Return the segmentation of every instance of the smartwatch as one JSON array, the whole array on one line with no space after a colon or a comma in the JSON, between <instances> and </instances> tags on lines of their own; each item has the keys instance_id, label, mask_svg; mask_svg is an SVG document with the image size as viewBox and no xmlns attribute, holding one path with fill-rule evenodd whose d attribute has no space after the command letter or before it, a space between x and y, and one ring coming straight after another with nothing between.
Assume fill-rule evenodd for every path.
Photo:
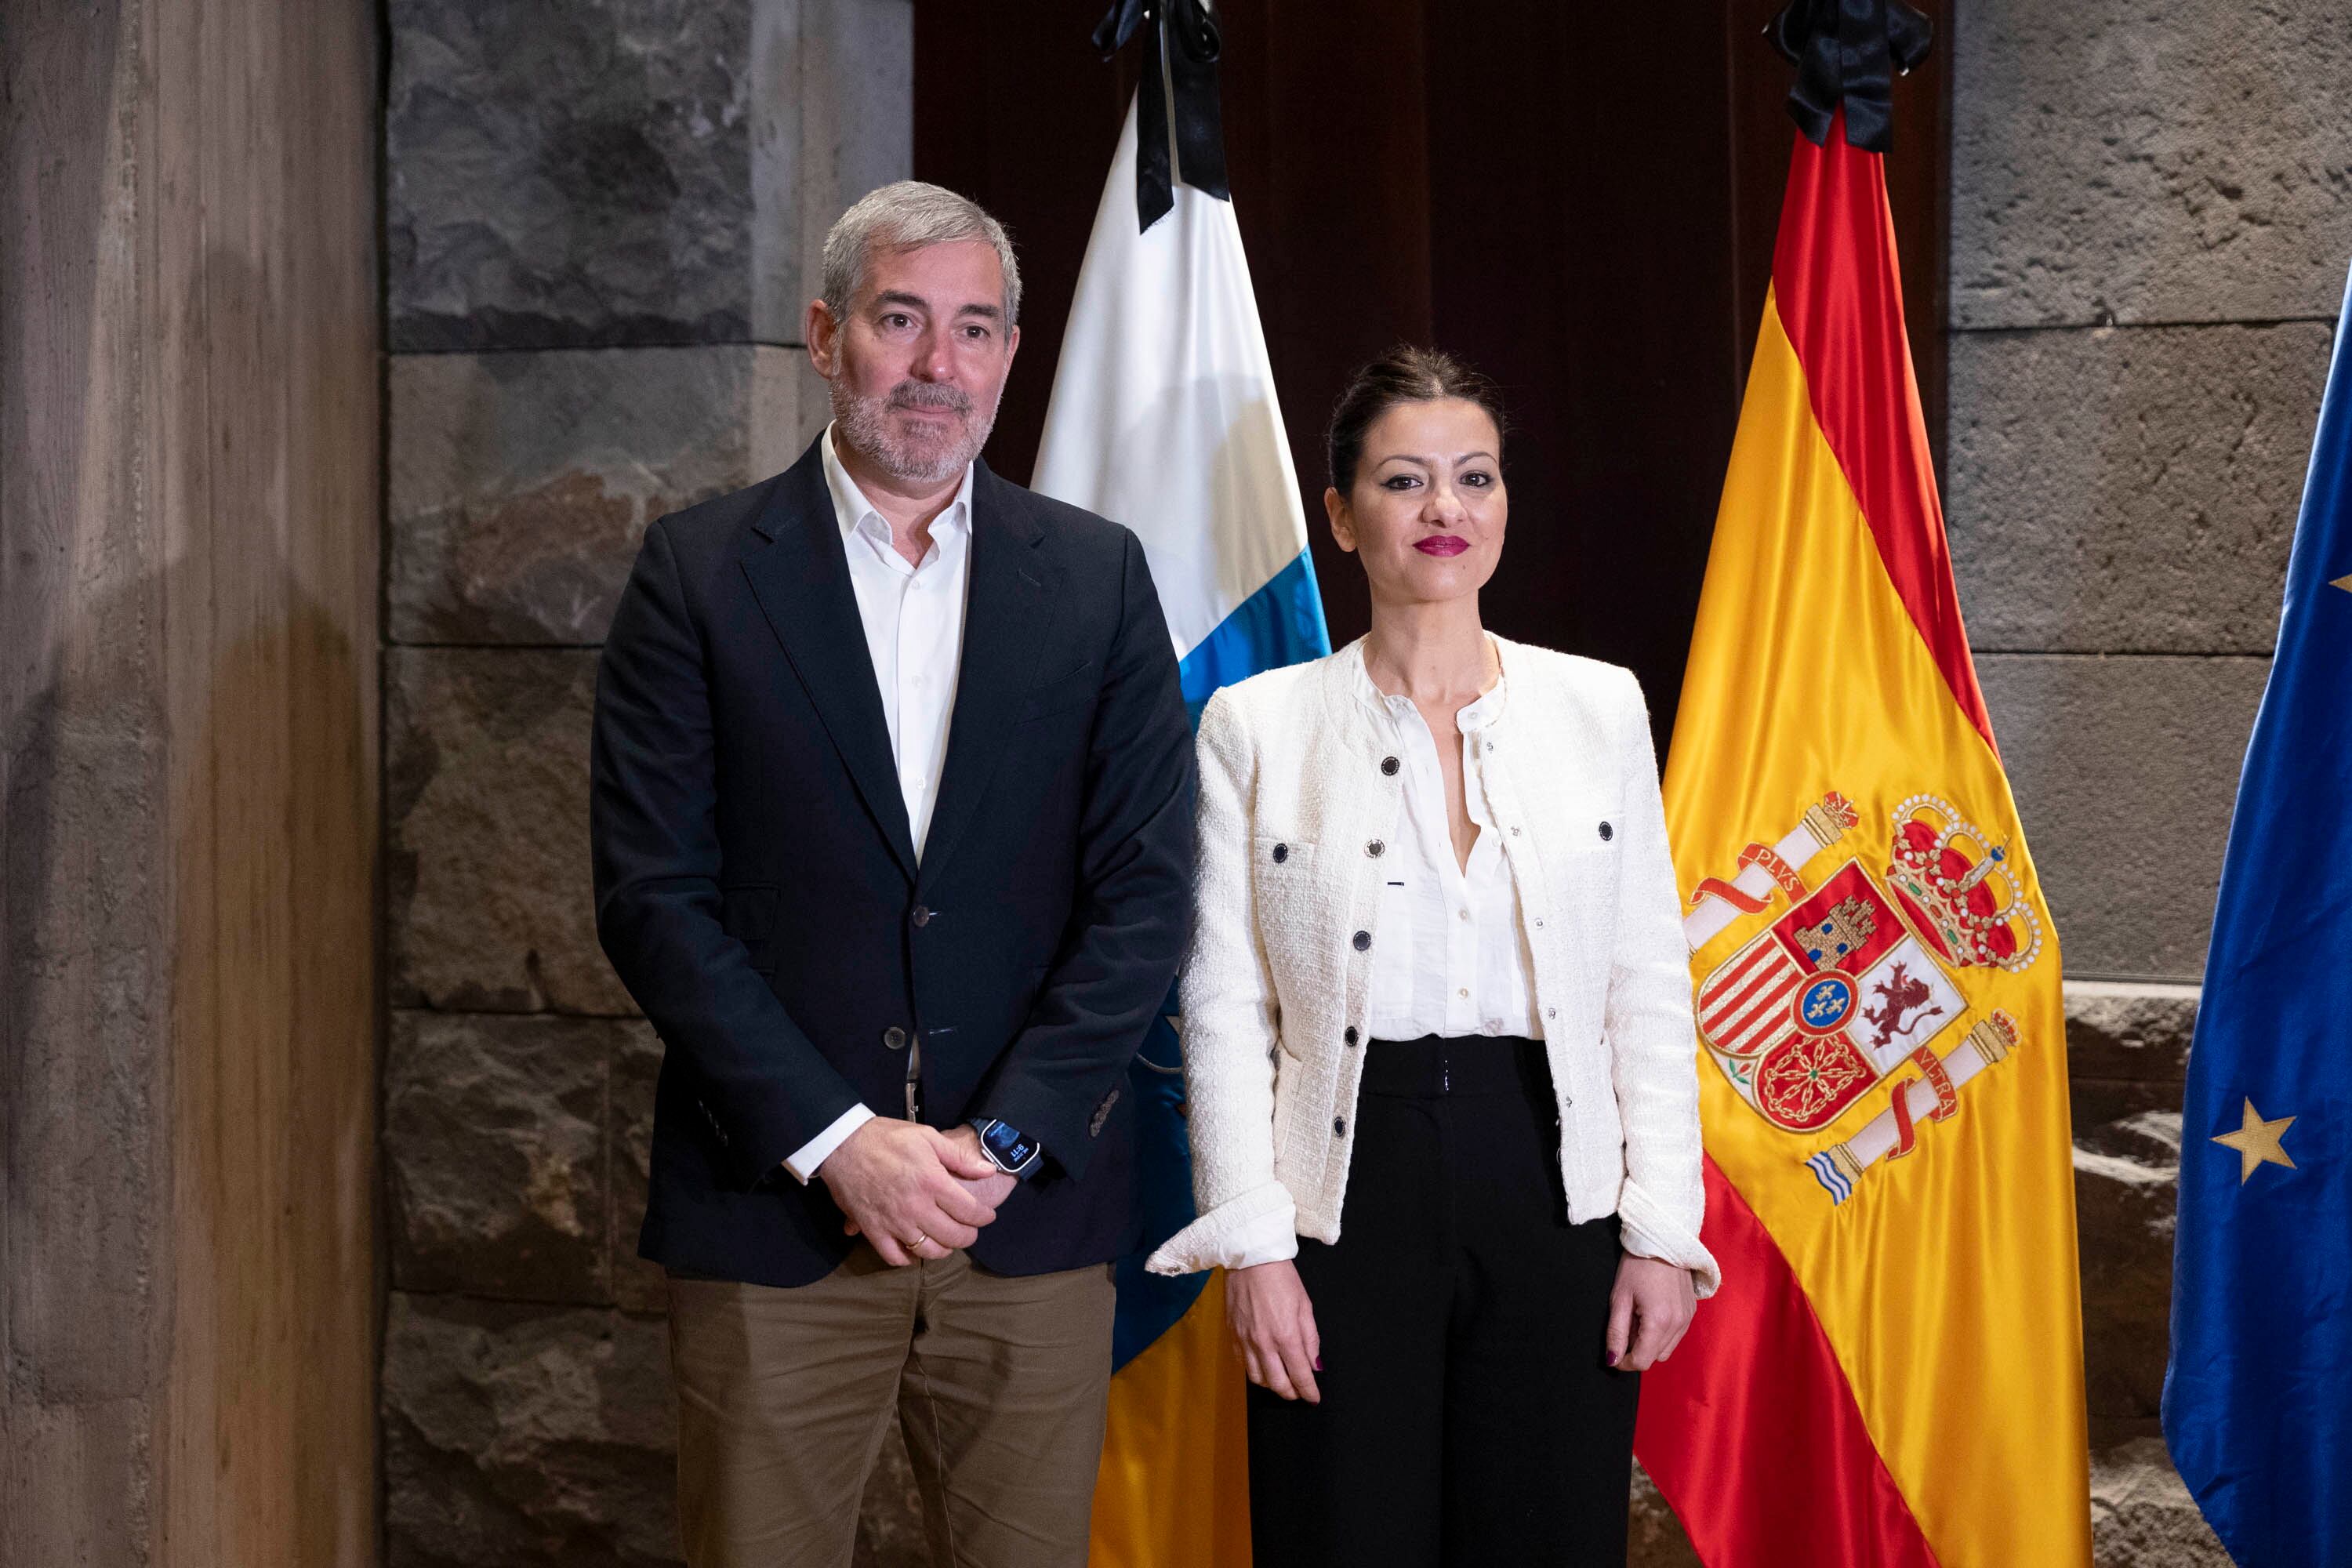
<instances>
[{"instance_id":1,"label":"smartwatch","mask_svg":"<svg viewBox=\"0 0 2352 1568\"><path fill-rule=\"evenodd\" d=\"M1034 1166L1042 1152L1040 1145L1001 1121L992 1119L973 1119L970 1123L978 1132L982 1151L999 1171L1017 1176L1026 1175Z\"/></svg>"}]
</instances>

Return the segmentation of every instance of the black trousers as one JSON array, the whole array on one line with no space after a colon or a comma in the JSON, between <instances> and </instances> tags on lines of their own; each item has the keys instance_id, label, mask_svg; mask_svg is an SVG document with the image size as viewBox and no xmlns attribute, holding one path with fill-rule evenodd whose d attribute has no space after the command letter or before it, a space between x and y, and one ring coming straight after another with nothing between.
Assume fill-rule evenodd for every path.
<instances>
[{"instance_id":1,"label":"black trousers","mask_svg":"<svg viewBox=\"0 0 2352 1568\"><path fill-rule=\"evenodd\" d=\"M1558 1158L1559 1127L1541 1044L1504 1037L1370 1043L1339 1242L1301 1241L1297 1265L1320 1331L1319 1405L1286 1401L1260 1387L1248 1390L1249 1464L1255 1560L1285 1568L1328 1563L1359 1568L1489 1568L1501 1564L1623 1565L1638 1375L1604 1365L1608 1302L1621 1253L1615 1217L1568 1225Z\"/></svg>"}]
</instances>

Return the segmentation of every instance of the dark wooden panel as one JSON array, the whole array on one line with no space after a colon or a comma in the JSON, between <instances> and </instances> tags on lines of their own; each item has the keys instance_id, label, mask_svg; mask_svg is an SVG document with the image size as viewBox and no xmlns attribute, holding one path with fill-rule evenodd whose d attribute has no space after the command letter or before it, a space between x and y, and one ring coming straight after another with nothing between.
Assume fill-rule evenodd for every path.
<instances>
[{"instance_id":1,"label":"dark wooden panel","mask_svg":"<svg viewBox=\"0 0 2352 1568\"><path fill-rule=\"evenodd\" d=\"M1717 19L1705 7L1533 7L1506 0L1458 0L1433 17L1433 99L1466 111L1432 118L1433 225L1438 339L1502 382L1516 425L1506 453L1513 528L1505 567L1485 595L1486 619L1499 633L1633 665L1643 677L1657 712L1670 716L1736 413L1737 373L1726 342L1737 327L1729 268L1729 148ZM1665 75L1632 66L1643 59L1670 65Z\"/></svg>"},{"instance_id":2,"label":"dark wooden panel","mask_svg":"<svg viewBox=\"0 0 2352 1568\"><path fill-rule=\"evenodd\" d=\"M1360 571L1330 540L1321 497L1327 485L1322 437L1330 409L1356 365L1397 342L1430 342L1433 329L1431 276L1432 182L1426 140L1438 94L1427 78L1422 0L1255 0L1229 5L1229 93L1248 161L1230 169L1297 472L1334 646L1360 635L1370 622Z\"/></svg>"},{"instance_id":3,"label":"dark wooden panel","mask_svg":"<svg viewBox=\"0 0 2352 1568\"><path fill-rule=\"evenodd\" d=\"M1769 268L1793 130L1782 106L1790 72L1760 36L1779 0L1610 9L1500 0L1225 0L1223 87L1230 174L1336 641L1360 634L1368 616L1356 566L1330 546L1323 521L1321 429L1352 366L1394 341L1436 342L1502 382L1516 426L1507 460L1514 528L1507 564L1485 600L1497 631L1626 663L1643 675L1662 734L1671 716ZM1013 224L1029 281L1024 350L989 456L1008 475L1030 471L1066 310L1134 70L1101 64L1087 41L1101 0L1050 0L1020 8L929 0L918 11L916 173L972 194ZM1888 178L1930 440L1942 450L1948 48L1942 38L1927 67L1897 85L1897 137Z\"/></svg>"},{"instance_id":4,"label":"dark wooden panel","mask_svg":"<svg viewBox=\"0 0 2352 1568\"><path fill-rule=\"evenodd\" d=\"M998 471L1025 481L1034 463L1071 299L1135 77L1131 59L1106 65L1092 47L1088 36L1105 8L1104 0L1027 0L1014 7L969 0L929 0L918 9L914 64L915 174L978 200L1009 226L1019 254L1024 287L1019 353L986 457Z\"/></svg>"}]
</instances>

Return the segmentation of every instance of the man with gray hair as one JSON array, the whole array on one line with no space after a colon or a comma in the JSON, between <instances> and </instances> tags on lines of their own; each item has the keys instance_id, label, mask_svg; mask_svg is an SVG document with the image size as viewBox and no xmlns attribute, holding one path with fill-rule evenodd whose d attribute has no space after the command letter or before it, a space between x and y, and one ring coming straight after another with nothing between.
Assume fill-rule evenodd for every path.
<instances>
[{"instance_id":1,"label":"man with gray hair","mask_svg":"<svg viewBox=\"0 0 2352 1568\"><path fill-rule=\"evenodd\" d=\"M1192 754L1172 647L1138 541L1124 528L1012 485L979 461L1018 342L1018 267L1003 226L972 203L940 187L907 181L868 194L834 226L805 330L812 362L831 387L833 422L790 471L659 520L650 527L602 656L591 765L598 932L615 969L664 1040L641 1252L668 1269L684 1547L695 1568L849 1563L866 1475L895 1415L914 1461L935 1563L1028 1568L1084 1563L1111 1357L1111 1260L1138 1243L1128 1066L1172 979L1191 910Z\"/></svg>"}]
</instances>

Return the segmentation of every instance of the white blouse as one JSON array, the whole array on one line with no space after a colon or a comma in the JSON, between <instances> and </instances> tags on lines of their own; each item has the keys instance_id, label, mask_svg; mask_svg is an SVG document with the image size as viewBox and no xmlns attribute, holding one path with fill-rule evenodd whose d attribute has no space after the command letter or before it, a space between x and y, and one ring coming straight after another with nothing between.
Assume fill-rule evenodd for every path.
<instances>
[{"instance_id":1,"label":"white blouse","mask_svg":"<svg viewBox=\"0 0 2352 1568\"><path fill-rule=\"evenodd\" d=\"M1360 691L1385 718L1402 766L1401 806L1381 864L1380 929L1387 959L1377 965L1371 982L1368 1022L1374 1039L1408 1040L1423 1037L1514 1036L1540 1040L1544 1035L1532 995L1532 962L1517 887L1503 849L1486 782L1487 742L1482 731L1501 715L1507 701L1507 678L1455 714L1454 743L1461 745L1466 811L1479 830L1465 867L1457 862L1451 837L1445 787L1435 737L1411 698L1381 693L1364 668L1360 646L1341 655L1352 659Z\"/></svg>"}]
</instances>

